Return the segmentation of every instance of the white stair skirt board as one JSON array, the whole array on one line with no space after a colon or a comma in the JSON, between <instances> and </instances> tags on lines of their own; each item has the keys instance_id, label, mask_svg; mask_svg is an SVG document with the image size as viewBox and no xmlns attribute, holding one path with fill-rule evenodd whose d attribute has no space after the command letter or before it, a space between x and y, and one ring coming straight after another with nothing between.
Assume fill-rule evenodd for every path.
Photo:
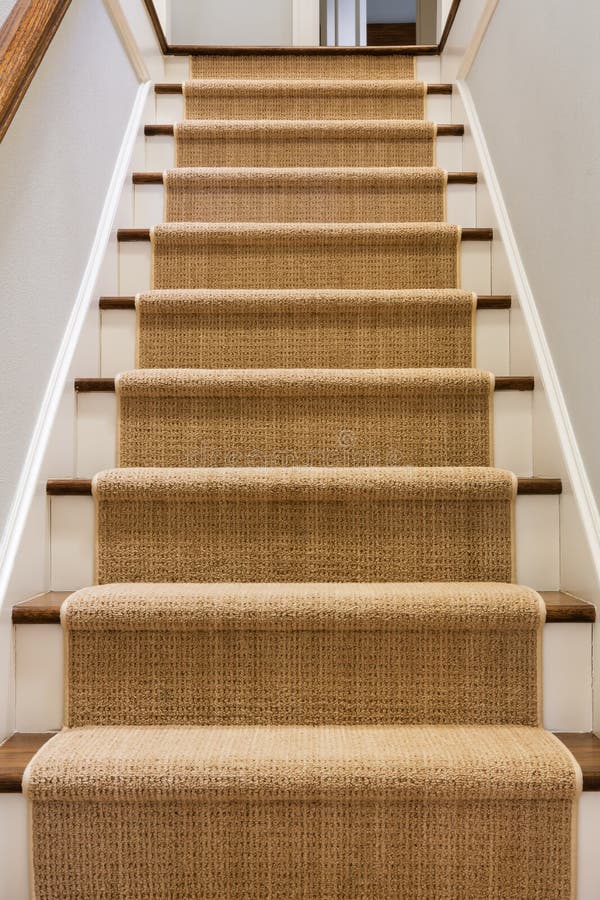
<instances>
[{"instance_id":1,"label":"white stair skirt board","mask_svg":"<svg viewBox=\"0 0 600 900\"><path fill-rule=\"evenodd\" d=\"M427 83L439 83L441 79L441 58L437 55L429 56L417 56L416 63L416 78ZM166 56L164 60L165 72L165 80L169 82L174 82L183 81L190 78L190 56Z\"/></svg>"},{"instance_id":2,"label":"white stair skirt board","mask_svg":"<svg viewBox=\"0 0 600 900\"><path fill-rule=\"evenodd\" d=\"M71 590L94 583L94 510L91 496L76 495L72 496L54 496L50 498L51 534L50 538L51 578L50 590ZM539 590L559 590L559 495L523 495L516 498L516 574L518 583L534 586Z\"/></svg>"},{"instance_id":3,"label":"white stair skirt board","mask_svg":"<svg viewBox=\"0 0 600 900\"><path fill-rule=\"evenodd\" d=\"M150 286L151 252L150 242L146 241L128 241L119 243L119 293L124 296L131 295L148 290ZM461 243L460 254L461 288L485 295L491 294L491 241L466 241Z\"/></svg>"},{"instance_id":4,"label":"white stair skirt board","mask_svg":"<svg viewBox=\"0 0 600 900\"><path fill-rule=\"evenodd\" d=\"M156 94L156 124L170 124L184 120L184 103L182 94ZM452 96L448 94L431 94L426 96L424 119L441 124L447 124L452 122Z\"/></svg>"},{"instance_id":5,"label":"white stair skirt board","mask_svg":"<svg viewBox=\"0 0 600 900\"><path fill-rule=\"evenodd\" d=\"M169 135L152 135L145 138L145 167L147 172L161 171L175 167L174 137ZM436 138L436 155L435 164L448 171L459 172L463 171L463 140L462 136L443 135Z\"/></svg>"},{"instance_id":6,"label":"white stair skirt board","mask_svg":"<svg viewBox=\"0 0 600 900\"><path fill-rule=\"evenodd\" d=\"M587 731L591 730L592 688L592 669L591 665L592 623L570 623L546 623L543 633L543 712L545 726L550 730L568 732ZM16 687L16 730L20 732L40 732L60 729L63 723L63 651L61 626L57 624L36 625L23 624L15 626Z\"/></svg>"},{"instance_id":7,"label":"white stair skirt board","mask_svg":"<svg viewBox=\"0 0 600 900\"><path fill-rule=\"evenodd\" d=\"M102 469L114 467L116 463L116 398L114 392L81 392L77 395L76 456L76 477L89 478ZM520 476L527 477L532 475L532 392L518 391L494 392L494 462L497 467L507 469Z\"/></svg>"},{"instance_id":8,"label":"white stair skirt board","mask_svg":"<svg viewBox=\"0 0 600 900\"><path fill-rule=\"evenodd\" d=\"M29 881L29 858L28 847L29 833L27 803L22 794L0 794L0 868L5 883L11 886L10 897L2 896L2 900L30 900ZM597 851L597 837L600 830L600 792L585 792L579 799L577 852L578 856L578 871L576 900L595 900L600 894L600 855Z\"/></svg>"},{"instance_id":9,"label":"white stair skirt board","mask_svg":"<svg viewBox=\"0 0 600 900\"><path fill-rule=\"evenodd\" d=\"M135 312L131 310L102 310L101 315L101 362L100 373L102 377L113 377L119 372L135 368ZM476 365L480 368L493 372L497 375L506 375L510 373L509 310L484 309L476 312Z\"/></svg>"},{"instance_id":10,"label":"white stair skirt board","mask_svg":"<svg viewBox=\"0 0 600 900\"><path fill-rule=\"evenodd\" d=\"M476 227L477 184L448 184L446 199L446 221L463 227ZM142 184L134 186L134 227L145 228L161 223L164 219L164 189L162 184Z\"/></svg>"}]
</instances>

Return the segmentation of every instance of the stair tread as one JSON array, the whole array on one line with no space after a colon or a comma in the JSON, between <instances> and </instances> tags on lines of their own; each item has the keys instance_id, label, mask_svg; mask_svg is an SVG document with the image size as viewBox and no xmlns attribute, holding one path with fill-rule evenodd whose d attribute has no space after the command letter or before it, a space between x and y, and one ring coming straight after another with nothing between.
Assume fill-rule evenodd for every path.
<instances>
[{"instance_id":1,"label":"stair tread","mask_svg":"<svg viewBox=\"0 0 600 900\"><path fill-rule=\"evenodd\" d=\"M502 391L514 390L519 391L532 391L534 387L534 376L495 376L495 391ZM115 378L75 378L75 391L79 393L102 392L115 392ZM344 372L349 373L353 371L361 372L365 370L352 370L348 369L342 370L329 369L321 371L327 373ZM239 370L247 375L249 370ZM253 371L260 372L265 370L258 369ZM222 371L239 371L227 369ZM189 371L195 372L199 370L193 369ZM425 368L424 372L430 371ZM216 371L211 368L211 372ZM387 372L391 370L381 370ZM143 371L139 369L135 371Z\"/></svg>"},{"instance_id":2,"label":"stair tread","mask_svg":"<svg viewBox=\"0 0 600 900\"><path fill-rule=\"evenodd\" d=\"M122 242L150 242L150 228L122 228L117 230L117 241ZM461 241L474 241L481 242L493 240L493 228L461 228ZM250 231L256 231L257 226L266 229L273 229L283 227L277 223L270 223L226 223L226 229L230 230L239 224ZM356 230L359 226L353 224L343 223L338 226L336 222L306 226L303 222L302 228L312 227L316 230L320 228L324 230L333 228L335 226L342 228L352 228ZM190 225L190 223L167 223L161 225L162 230L171 226L175 229ZM372 226L360 226L366 230L371 227L376 231L381 228L381 223L376 223ZM211 232L217 231L217 226L213 223L207 223ZM400 229L404 223L400 223L396 226ZM292 225L291 232L295 223L282 223ZM198 226L205 223L191 223Z\"/></svg>"},{"instance_id":3,"label":"stair tread","mask_svg":"<svg viewBox=\"0 0 600 900\"><path fill-rule=\"evenodd\" d=\"M174 124L147 124L144 129L145 136L174 136ZM464 124L437 124L437 136L464 136ZM366 121L370 124L376 123L381 120L329 120L334 121L339 125L340 121L348 121L355 126L357 122ZM252 123L252 120L226 120L230 125L233 121L237 121L241 125L247 125ZM283 123L290 124L294 124L294 120L278 120ZM203 120L208 121L213 125L220 120ZM328 120L316 120L322 125L328 121ZM383 121L388 122L391 120L384 120Z\"/></svg>"},{"instance_id":4,"label":"stair tread","mask_svg":"<svg viewBox=\"0 0 600 900\"><path fill-rule=\"evenodd\" d=\"M212 175L234 175L238 176L249 174L264 173L265 177L272 178L275 172L279 175L289 177L290 169L281 167L251 166L246 167L236 166L217 166L195 167L184 167L189 170L199 170L203 172L208 172ZM412 167L384 167L346 166L320 167L294 167L291 172L296 173L302 170L308 174L319 173L324 176L332 176L339 173L360 170L364 172L366 177L372 177L373 172L381 173L382 169L389 177L394 177L396 173ZM132 177L133 185L164 184L164 172L133 172ZM476 172L462 171L464 172L447 172L447 184L477 184L478 176ZM173 173L181 172L182 168L173 168ZM421 170L426 167L419 167Z\"/></svg>"},{"instance_id":5,"label":"stair tread","mask_svg":"<svg viewBox=\"0 0 600 900\"><path fill-rule=\"evenodd\" d=\"M135 296L101 296L99 299L99 308L102 310L135 310ZM478 295L477 300L477 309L510 309L512 299L510 295Z\"/></svg>"},{"instance_id":6,"label":"stair tread","mask_svg":"<svg viewBox=\"0 0 600 900\"><path fill-rule=\"evenodd\" d=\"M53 735L52 733L15 733L0 746L0 793L20 793L22 788L22 779L24 770L34 755ZM583 790L588 791L600 791L600 738L589 732L584 733L557 733L557 736L573 754L582 770L583 776Z\"/></svg>"},{"instance_id":7,"label":"stair tread","mask_svg":"<svg viewBox=\"0 0 600 900\"><path fill-rule=\"evenodd\" d=\"M154 90L156 94L183 94L183 83L179 82L175 83L155 83ZM453 91L453 87L451 83L443 83L437 84L427 83L427 95L451 95ZM216 81L231 82L236 80L241 81L272 82L272 79L257 78L259 79L213 79ZM360 80L344 79L339 80L345 80L354 87L358 84L362 84ZM301 83L311 79L294 79L294 81ZM364 79L370 83L381 80L381 79ZM205 81L208 79L190 79L190 81ZM399 80L399 83L406 84L407 80ZM274 81L283 81L287 84L288 80L278 79ZM319 80L315 80L320 84Z\"/></svg>"},{"instance_id":8,"label":"stair tread","mask_svg":"<svg viewBox=\"0 0 600 900\"><path fill-rule=\"evenodd\" d=\"M52 496L91 496L92 479L74 478L64 478L60 479L48 479L47 484L47 495ZM558 495L562 493L562 483L560 478L518 478L518 493L522 495Z\"/></svg>"},{"instance_id":9,"label":"stair tread","mask_svg":"<svg viewBox=\"0 0 600 900\"><path fill-rule=\"evenodd\" d=\"M65 591L47 591L14 605L12 611L12 624L55 624L60 622L60 609L62 602L73 592ZM547 622L593 622L597 619L594 605L562 591L541 591L541 595L545 602Z\"/></svg>"}]
</instances>

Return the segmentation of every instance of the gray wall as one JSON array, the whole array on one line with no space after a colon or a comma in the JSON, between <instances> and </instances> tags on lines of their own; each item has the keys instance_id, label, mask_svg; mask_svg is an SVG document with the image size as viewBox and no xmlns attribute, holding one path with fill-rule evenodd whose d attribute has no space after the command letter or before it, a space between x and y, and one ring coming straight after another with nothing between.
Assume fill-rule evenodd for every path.
<instances>
[{"instance_id":1,"label":"gray wall","mask_svg":"<svg viewBox=\"0 0 600 900\"><path fill-rule=\"evenodd\" d=\"M0 535L4 527L53 366L89 256L107 190L138 87L132 68L101 0L78 0L72 3L0 147L0 194L3 200L0 221L0 348L2 360L2 389L0 393Z\"/></svg>"},{"instance_id":2,"label":"gray wall","mask_svg":"<svg viewBox=\"0 0 600 900\"><path fill-rule=\"evenodd\" d=\"M416 0L367 0L367 22L377 23L416 22Z\"/></svg>"},{"instance_id":3,"label":"gray wall","mask_svg":"<svg viewBox=\"0 0 600 900\"><path fill-rule=\"evenodd\" d=\"M171 0L171 42L177 44L292 45L292 0L212 0Z\"/></svg>"},{"instance_id":4,"label":"gray wall","mask_svg":"<svg viewBox=\"0 0 600 900\"><path fill-rule=\"evenodd\" d=\"M0 0L0 27L7 17L12 8L14 4L14 0Z\"/></svg>"},{"instance_id":5,"label":"gray wall","mask_svg":"<svg viewBox=\"0 0 600 900\"><path fill-rule=\"evenodd\" d=\"M597 49L600 33L600 3L578 4L576 14L568 15L563 0L501 0L489 27L468 80L542 322L595 497L600 502L600 256L600 54Z\"/></svg>"}]
</instances>

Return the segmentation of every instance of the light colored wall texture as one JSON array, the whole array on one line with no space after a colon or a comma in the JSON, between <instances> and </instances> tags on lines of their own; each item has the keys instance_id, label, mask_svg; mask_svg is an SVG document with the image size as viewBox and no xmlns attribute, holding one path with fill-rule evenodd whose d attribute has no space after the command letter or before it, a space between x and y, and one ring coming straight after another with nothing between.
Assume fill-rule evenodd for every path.
<instances>
[{"instance_id":1,"label":"light colored wall texture","mask_svg":"<svg viewBox=\"0 0 600 900\"><path fill-rule=\"evenodd\" d=\"M596 501L600 503L600 268L600 218L597 211L600 194L600 116L598 112L598 86L600 82L600 55L597 48L600 31L600 4L579 4L576 15L570 15L562 0L501 0L486 34L468 80L526 271L536 302Z\"/></svg>"},{"instance_id":2,"label":"light colored wall texture","mask_svg":"<svg viewBox=\"0 0 600 900\"><path fill-rule=\"evenodd\" d=\"M245 0L216 0L212 3L205 0L171 0L171 39L174 44L251 45L292 45L292 0L256 0L252 2Z\"/></svg>"},{"instance_id":3,"label":"light colored wall texture","mask_svg":"<svg viewBox=\"0 0 600 900\"><path fill-rule=\"evenodd\" d=\"M2 361L2 389L0 395L0 534L4 527L50 375L89 255L107 190L137 90L138 83L101 0L82 0L72 3L0 147L0 193L3 199L0 220L0 350Z\"/></svg>"}]
</instances>

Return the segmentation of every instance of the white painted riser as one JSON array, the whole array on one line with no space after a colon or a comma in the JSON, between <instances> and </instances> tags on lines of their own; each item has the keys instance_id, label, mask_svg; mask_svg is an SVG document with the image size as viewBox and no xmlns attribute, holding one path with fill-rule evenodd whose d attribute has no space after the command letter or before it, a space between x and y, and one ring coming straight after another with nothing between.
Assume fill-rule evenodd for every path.
<instances>
[{"instance_id":1,"label":"white painted riser","mask_svg":"<svg viewBox=\"0 0 600 900\"><path fill-rule=\"evenodd\" d=\"M135 312L131 310L104 310L101 314L101 361L100 372L102 377L113 377L119 372L135 368ZM496 375L510 375L510 356L509 327L510 311L485 309L477 312L475 333L476 357L475 364L480 368L492 372ZM514 374L529 374L527 371Z\"/></svg>"},{"instance_id":2,"label":"white painted riser","mask_svg":"<svg viewBox=\"0 0 600 900\"><path fill-rule=\"evenodd\" d=\"M59 591L72 590L94 583L94 508L91 496L69 496L63 495L50 498L51 519L50 546L51 580L50 589ZM559 590L559 495L523 495L516 498L516 571L517 581L540 590Z\"/></svg>"},{"instance_id":3,"label":"white painted riser","mask_svg":"<svg viewBox=\"0 0 600 900\"><path fill-rule=\"evenodd\" d=\"M146 171L153 172L169 169L175 167L174 137L165 135L154 135L146 138L145 145L145 155ZM458 172L463 171L463 138L459 136L444 135L436 137L436 149L435 164L440 167L452 172ZM443 124L450 124L450 121Z\"/></svg>"},{"instance_id":4,"label":"white painted riser","mask_svg":"<svg viewBox=\"0 0 600 900\"><path fill-rule=\"evenodd\" d=\"M184 99L182 94L156 94L156 124L170 124L184 120ZM440 124L447 124L452 122L452 96L448 94L435 94L426 96L425 111L425 119Z\"/></svg>"},{"instance_id":5,"label":"white painted riser","mask_svg":"<svg viewBox=\"0 0 600 900\"><path fill-rule=\"evenodd\" d=\"M144 184L134 186L134 226L142 228L150 227L164 221L164 189L162 184ZM446 209L446 221L463 227L476 227L477 191L477 185L459 184L449 184L447 188ZM197 220L202 221L202 215Z\"/></svg>"},{"instance_id":6,"label":"white painted riser","mask_svg":"<svg viewBox=\"0 0 600 900\"><path fill-rule=\"evenodd\" d=\"M127 296L150 289L151 264L151 242L142 240L119 243L119 294ZM487 295L492 294L491 241L463 241L460 247L461 288L480 294Z\"/></svg>"},{"instance_id":7,"label":"white painted riser","mask_svg":"<svg viewBox=\"0 0 600 900\"><path fill-rule=\"evenodd\" d=\"M10 885L10 894L2 893L3 889L0 885L0 900L30 900L29 884L28 817L27 802L21 794L0 794L0 868L4 885ZM582 795L579 802L577 855L578 875L578 887L575 900L596 900L600 895L600 855L597 849L597 841L600 830L600 792L590 792Z\"/></svg>"},{"instance_id":8,"label":"white painted riser","mask_svg":"<svg viewBox=\"0 0 600 900\"><path fill-rule=\"evenodd\" d=\"M437 55L417 57L416 64L416 79L430 83L439 83L441 79L441 58ZM164 56L165 77L165 81L170 82L184 81L190 78L190 56Z\"/></svg>"},{"instance_id":9,"label":"white painted riser","mask_svg":"<svg viewBox=\"0 0 600 900\"><path fill-rule=\"evenodd\" d=\"M114 393L101 392L78 393L77 400L76 453L76 477L90 477L101 469L116 466L116 419L117 401ZM497 467L507 469L520 476L532 476L532 392L507 391L494 393L494 463Z\"/></svg>"},{"instance_id":10,"label":"white painted riser","mask_svg":"<svg viewBox=\"0 0 600 900\"><path fill-rule=\"evenodd\" d=\"M591 655L592 625L587 623L550 623L545 625L543 636L543 696L544 723L548 729L556 731L586 731L591 729ZM16 730L20 732L40 732L60 729L63 721L63 644L61 627L57 624L37 625L15 625L16 687Z\"/></svg>"}]
</instances>

